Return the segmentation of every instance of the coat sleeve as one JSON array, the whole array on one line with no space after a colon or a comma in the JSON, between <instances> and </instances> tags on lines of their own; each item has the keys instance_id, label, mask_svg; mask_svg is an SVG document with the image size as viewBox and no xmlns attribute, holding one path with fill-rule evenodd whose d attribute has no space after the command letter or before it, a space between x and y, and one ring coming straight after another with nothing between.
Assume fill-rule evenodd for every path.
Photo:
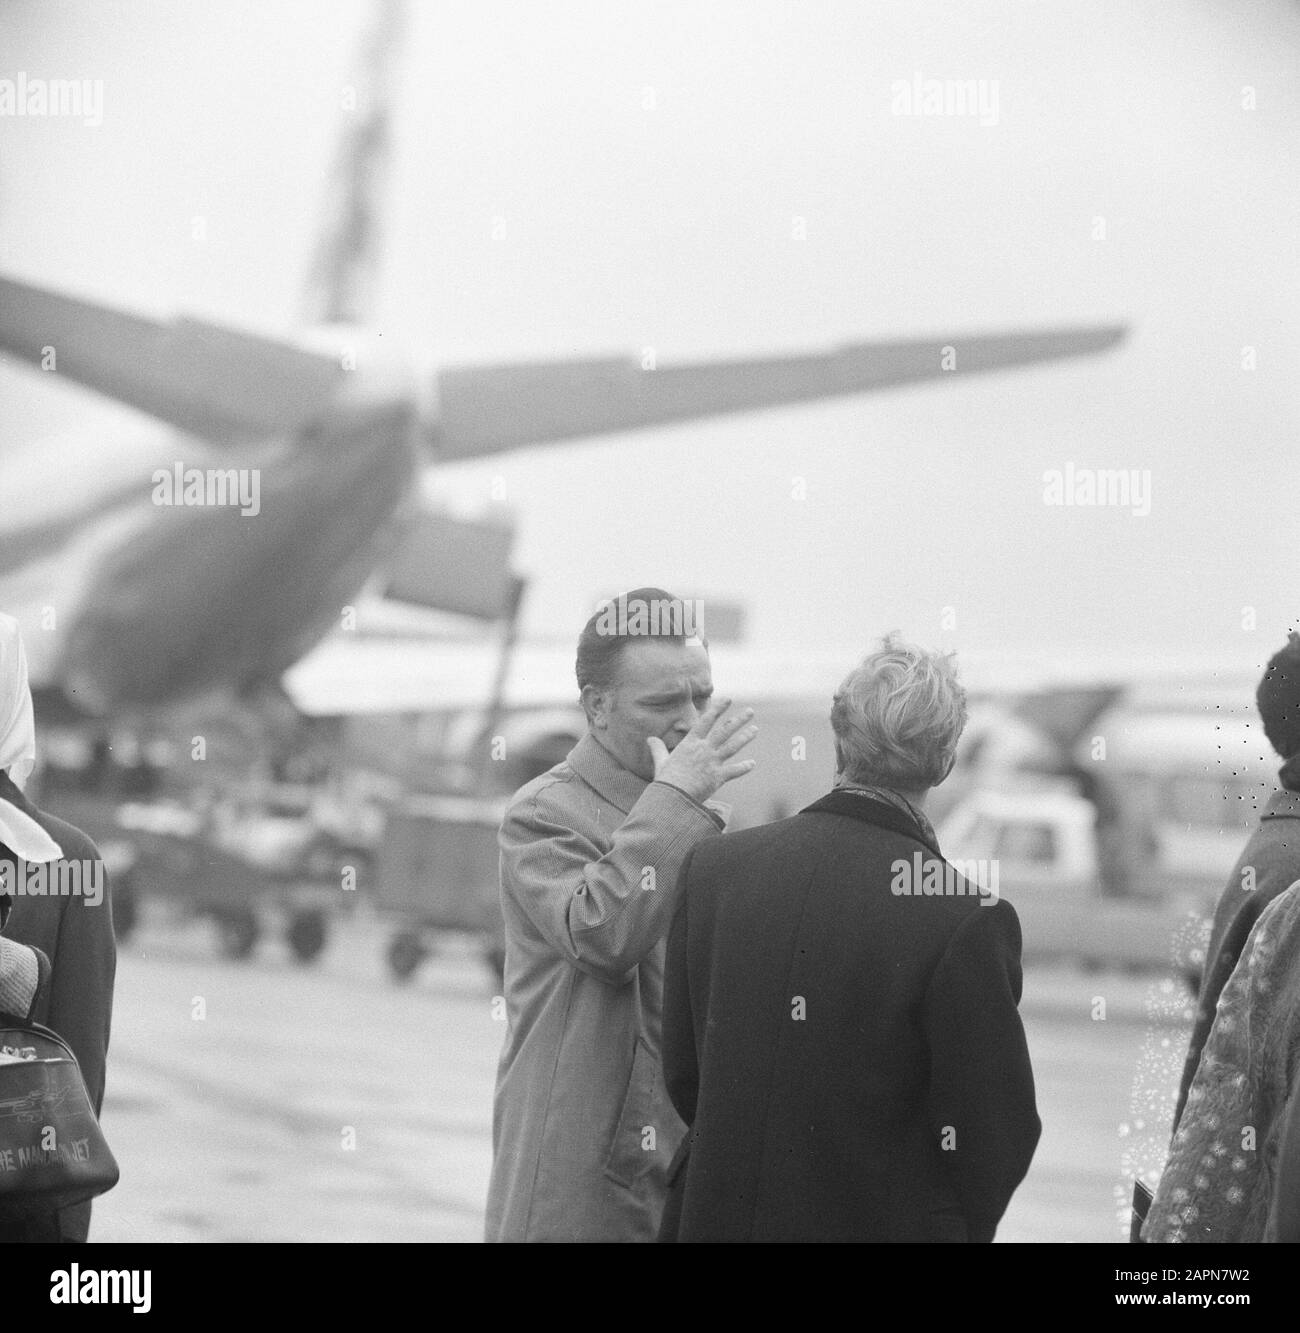
<instances>
[{"instance_id":1,"label":"coat sleeve","mask_svg":"<svg viewBox=\"0 0 1300 1333\"><path fill-rule=\"evenodd\" d=\"M1263 883L1249 895L1242 894L1238 872L1234 873L1216 911L1216 920L1207 952L1194 1023L1182 1071L1172 1124L1173 1132L1177 1131L1214 1019L1219 1000L1236 967L1258 918L1276 893L1269 895Z\"/></svg>"},{"instance_id":2,"label":"coat sleeve","mask_svg":"<svg viewBox=\"0 0 1300 1333\"><path fill-rule=\"evenodd\" d=\"M103 898L98 904L83 896L65 898L52 965L47 1002L37 1017L66 1040L76 1056L97 1116L100 1112L105 1085L105 1069L110 1032L116 958L107 870L102 868ZM89 859L98 859L98 852L88 843Z\"/></svg>"},{"instance_id":3,"label":"coat sleeve","mask_svg":"<svg viewBox=\"0 0 1300 1333\"><path fill-rule=\"evenodd\" d=\"M972 910L955 934L936 969L925 997L924 1026L932 1057L928 1111L931 1128L944 1152L972 1241L990 1242L1012 1195L1028 1170L1041 1130L1026 1039L1018 1008L1022 986L1020 927L1014 909L1004 901Z\"/></svg>"},{"instance_id":4,"label":"coat sleeve","mask_svg":"<svg viewBox=\"0 0 1300 1333\"><path fill-rule=\"evenodd\" d=\"M680 899L669 934L665 965L662 1028L662 1064L666 1088L674 1108L688 1126L692 1125L696 1115L699 1076L693 1011L690 994L688 965L689 903L690 894L688 885L692 856L688 853L680 875Z\"/></svg>"},{"instance_id":5,"label":"coat sleeve","mask_svg":"<svg viewBox=\"0 0 1300 1333\"><path fill-rule=\"evenodd\" d=\"M611 985L624 985L639 962L666 936L679 896L678 875L686 855L699 841L720 831L714 815L670 784L651 782L614 833L609 850L603 853L591 840L573 827L553 795L555 788L542 788L508 812L500 832L502 892L513 899L549 944L579 969Z\"/></svg>"},{"instance_id":6,"label":"coat sleeve","mask_svg":"<svg viewBox=\"0 0 1300 1333\"><path fill-rule=\"evenodd\" d=\"M1278 1243L1300 1243L1300 1064L1298 1064L1291 1086L1283 1115L1272 1205L1264 1239Z\"/></svg>"},{"instance_id":7,"label":"coat sleeve","mask_svg":"<svg viewBox=\"0 0 1300 1333\"><path fill-rule=\"evenodd\" d=\"M0 1011L22 1020L32 1020L47 1002L50 977L50 962L39 949L22 945L0 936Z\"/></svg>"}]
</instances>

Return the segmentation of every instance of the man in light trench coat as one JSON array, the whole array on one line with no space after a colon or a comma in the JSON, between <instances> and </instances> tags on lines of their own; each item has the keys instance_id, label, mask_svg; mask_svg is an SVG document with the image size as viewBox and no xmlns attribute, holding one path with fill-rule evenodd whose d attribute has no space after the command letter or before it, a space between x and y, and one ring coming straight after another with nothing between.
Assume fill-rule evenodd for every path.
<instances>
[{"instance_id":1,"label":"man in light trench coat","mask_svg":"<svg viewBox=\"0 0 1300 1333\"><path fill-rule=\"evenodd\" d=\"M508 1027L497 1075L486 1233L488 1241L653 1241L666 1198L666 1171L685 1129L667 1097L660 1065L664 943L678 900L678 871L693 846L722 830L725 810L708 800L724 783L751 770L754 761L735 758L756 734L751 709L726 717L729 700L714 701L707 646L695 632L691 606L657 588L626 593L592 617L579 640L576 669L589 731L562 762L515 793L500 830L502 904L506 930L505 998Z\"/></svg>"}]
</instances>

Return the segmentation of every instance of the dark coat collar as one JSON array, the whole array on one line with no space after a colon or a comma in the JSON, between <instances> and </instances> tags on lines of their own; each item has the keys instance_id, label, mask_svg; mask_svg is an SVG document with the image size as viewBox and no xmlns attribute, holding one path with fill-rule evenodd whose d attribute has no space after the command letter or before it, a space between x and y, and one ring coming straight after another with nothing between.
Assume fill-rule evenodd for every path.
<instances>
[{"instance_id":1,"label":"dark coat collar","mask_svg":"<svg viewBox=\"0 0 1300 1333\"><path fill-rule=\"evenodd\" d=\"M846 816L914 839L941 858L942 853L936 841L929 838L908 814L892 806L864 795L857 795L847 791L834 790L799 813L828 813Z\"/></svg>"}]
</instances>

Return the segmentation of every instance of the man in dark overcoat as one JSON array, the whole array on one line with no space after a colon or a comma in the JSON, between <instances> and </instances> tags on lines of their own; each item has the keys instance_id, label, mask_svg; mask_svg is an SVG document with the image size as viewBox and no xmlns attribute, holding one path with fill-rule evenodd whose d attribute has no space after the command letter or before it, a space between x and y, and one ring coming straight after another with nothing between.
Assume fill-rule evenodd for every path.
<instances>
[{"instance_id":1,"label":"man in dark overcoat","mask_svg":"<svg viewBox=\"0 0 1300 1333\"><path fill-rule=\"evenodd\" d=\"M1014 908L947 866L924 810L926 794L950 769L967 713L951 660L889 639L845 680L831 710L839 769L834 790L802 812L777 823L699 842L686 860L666 961L663 1040L664 1075L672 1101L690 1130L672 1164L661 1241L989 1241L1028 1167L1040 1133L1028 1050L1017 1007L1021 992L1020 929Z\"/></svg>"}]
</instances>

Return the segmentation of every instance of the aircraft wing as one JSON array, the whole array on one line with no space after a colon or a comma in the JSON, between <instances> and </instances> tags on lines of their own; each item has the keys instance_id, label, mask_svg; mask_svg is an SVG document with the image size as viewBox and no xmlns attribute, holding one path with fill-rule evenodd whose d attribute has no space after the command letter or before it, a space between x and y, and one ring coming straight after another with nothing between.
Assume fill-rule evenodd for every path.
<instances>
[{"instance_id":1,"label":"aircraft wing","mask_svg":"<svg viewBox=\"0 0 1300 1333\"><path fill-rule=\"evenodd\" d=\"M100 392L182 430L216 442L232 442L296 428L330 400L343 373L336 359L277 341L188 318L158 321L0 276L0 351Z\"/></svg>"},{"instance_id":2,"label":"aircraft wing","mask_svg":"<svg viewBox=\"0 0 1300 1333\"><path fill-rule=\"evenodd\" d=\"M445 460L472 457L527 446L851 394L1098 353L1121 341L1124 325L1097 325L1048 330L851 344L825 352L744 360L689 363L644 370L637 359L597 359L447 368L437 373L436 414L426 427L435 454ZM187 317L162 322L0 276L0 351L52 371L194 435L216 442L233 442L296 430L330 406L345 376L335 356Z\"/></svg>"},{"instance_id":3,"label":"aircraft wing","mask_svg":"<svg viewBox=\"0 0 1300 1333\"><path fill-rule=\"evenodd\" d=\"M636 360L611 359L448 369L438 376L438 417L432 443L440 458L465 458L539 443L577 438L765 407L814 400L1097 353L1117 344L1127 331L1124 325L1095 325L1042 331L916 340L894 340L848 345L828 352L761 359L670 365L646 371Z\"/></svg>"}]
</instances>

